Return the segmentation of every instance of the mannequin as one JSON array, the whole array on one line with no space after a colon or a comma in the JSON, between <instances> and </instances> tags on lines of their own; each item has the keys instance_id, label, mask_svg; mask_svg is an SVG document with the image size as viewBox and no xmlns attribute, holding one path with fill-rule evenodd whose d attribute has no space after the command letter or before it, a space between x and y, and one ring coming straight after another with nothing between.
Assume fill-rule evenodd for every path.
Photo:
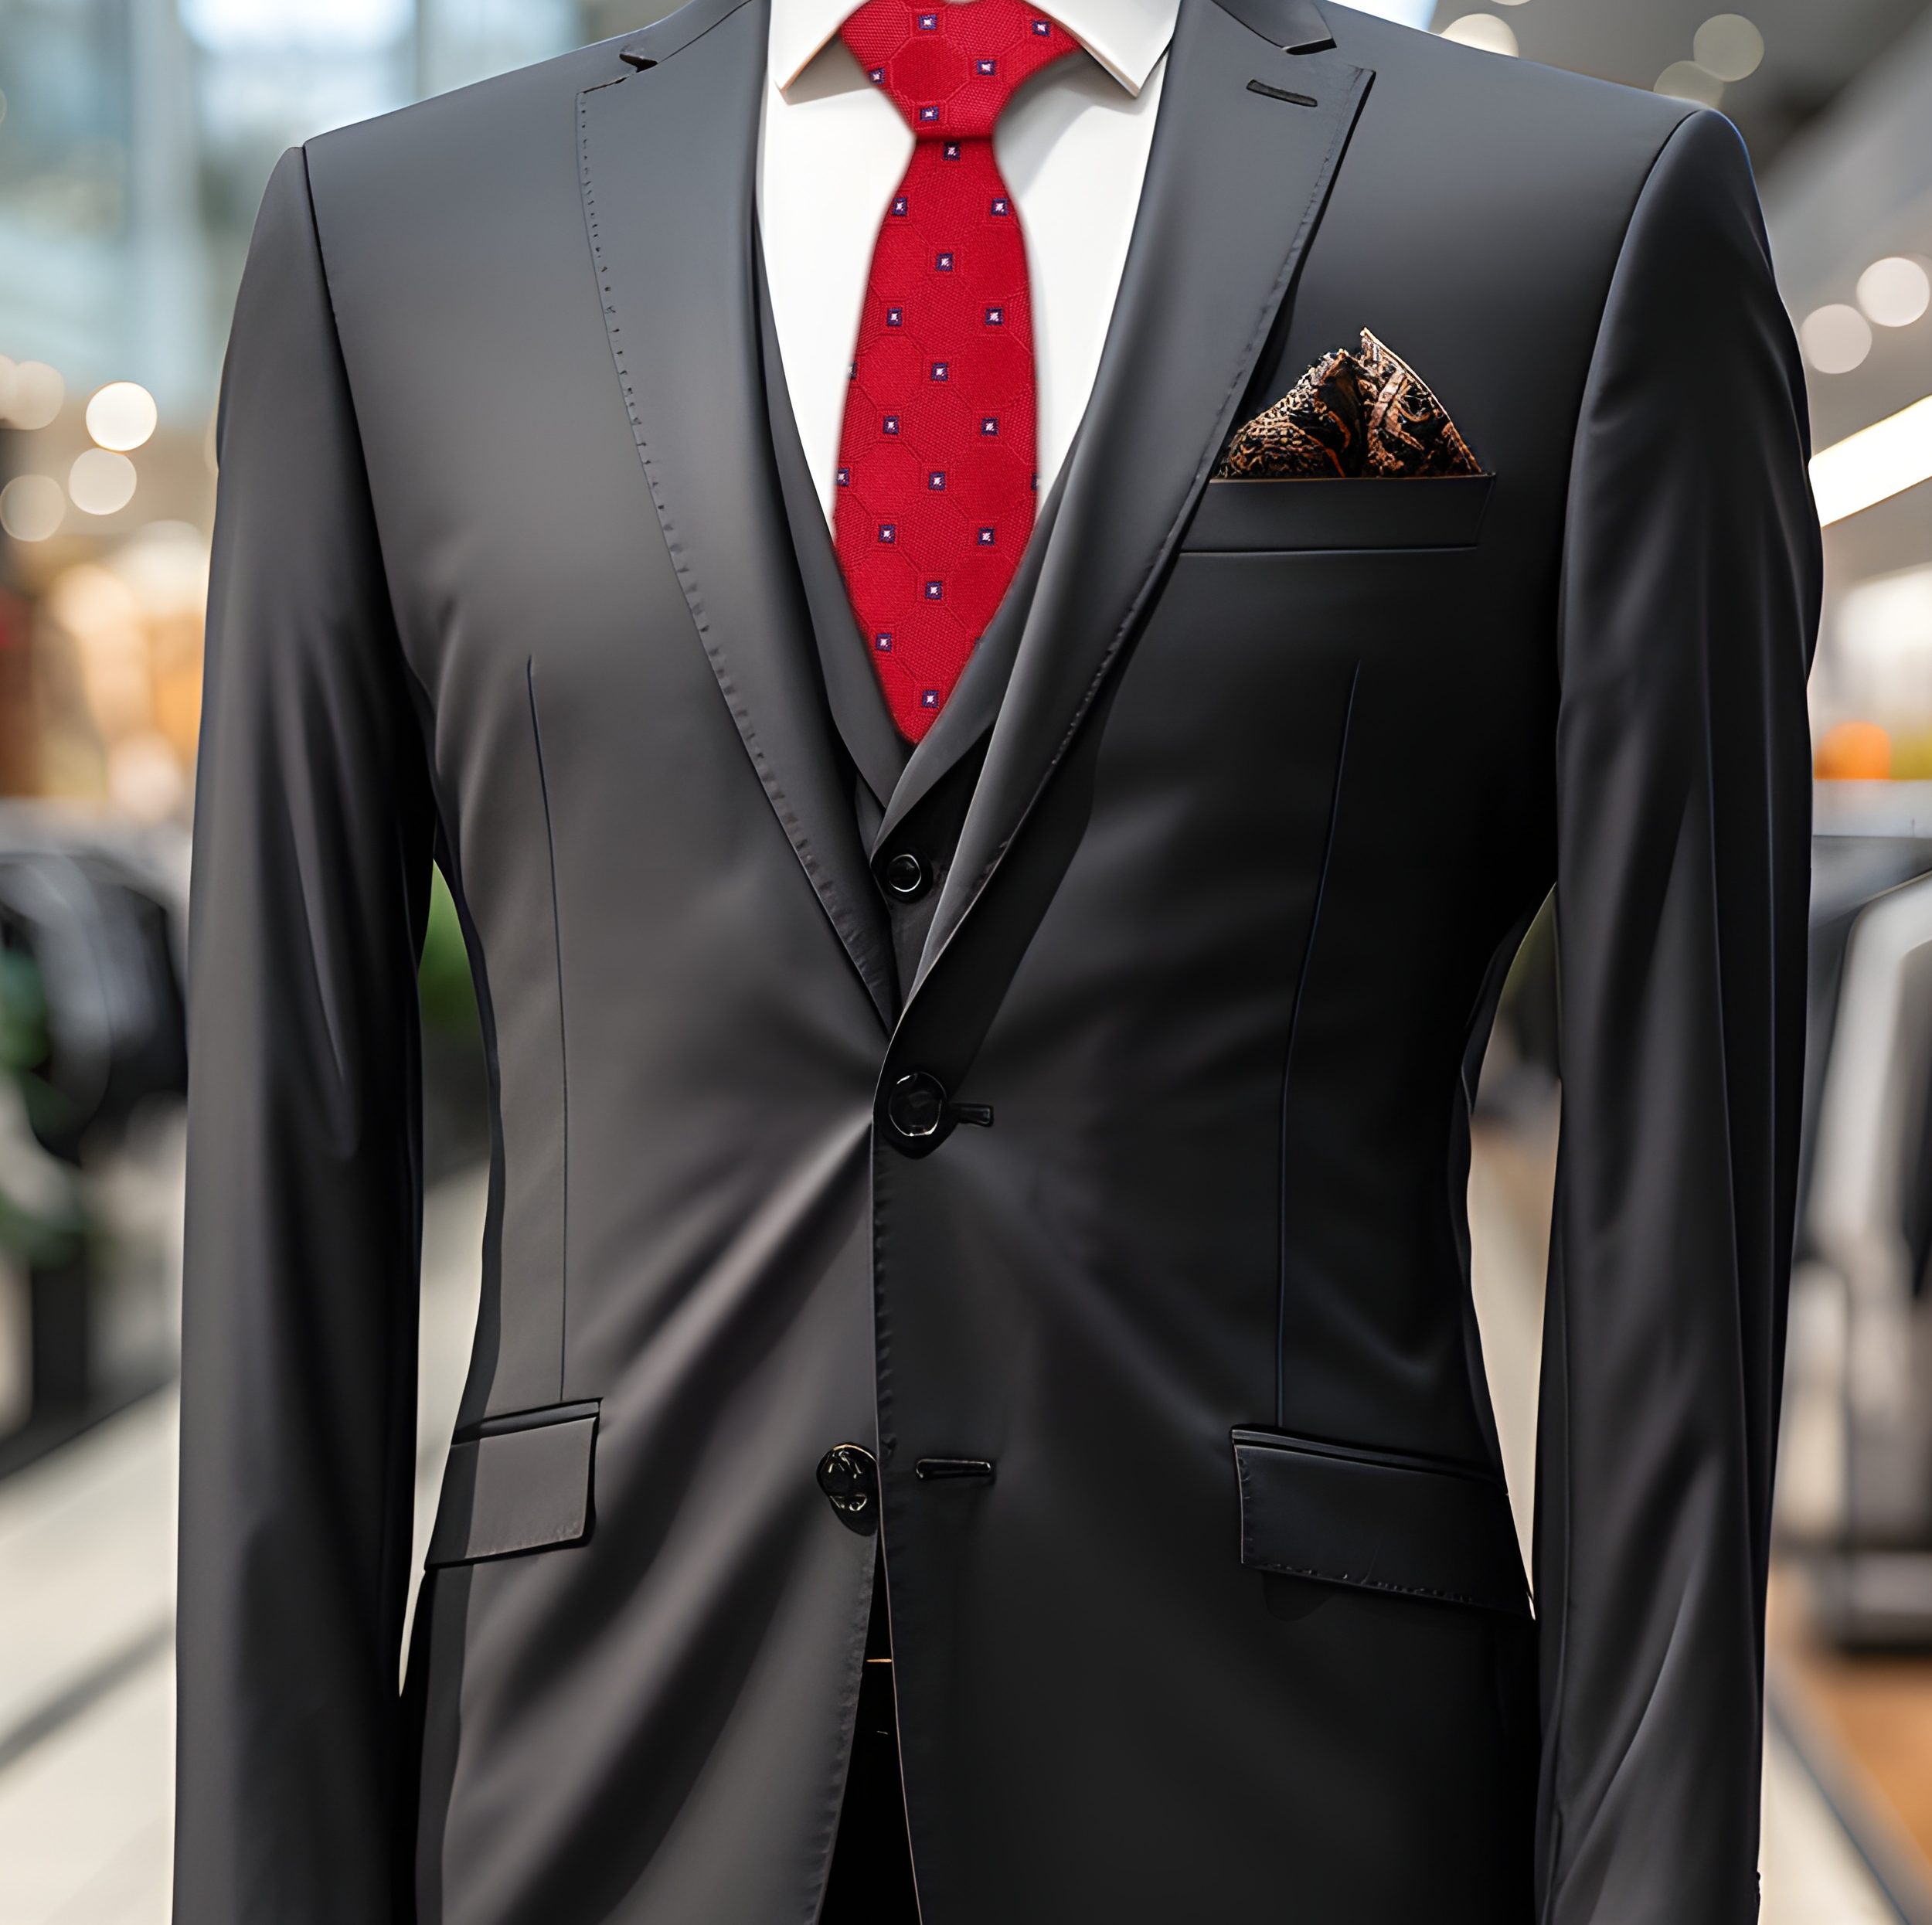
<instances>
[{"instance_id":1,"label":"mannequin","mask_svg":"<svg viewBox=\"0 0 1932 1925\"><path fill-rule=\"evenodd\" d=\"M1131 94L1086 45L1028 85L1116 88L1112 132L1147 137L1135 191L1094 224L1127 236L1086 376L1056 294L1049 173L982 131L1029 235L1039 490L997 600L909 736L879 674L826 454L855 419L815 354L773 158L780 0L701 0L653 29L313 142L283 161L263 206L227 364L195 877L176 1910L197 1920L641 1920L732 1925L917 1914L928 1925L1273 1916L1747 1923L1754 1915L1764 1576L1798 1100L1808 816L1804 683L1819 592L1801 379L1736 136L1716 114L1472 51L1312 0L1183 0ZM1467 1289L1467 1105L1503 971L1553 884L1561 957L1564 1135L1544 1359L1536 1569L1517 1556ZM434 861L461 913L489 1046L495 1133L481 1318L400 1699L393 1692L406 1587L417 1236L414 957ZM869 278L890 205L825 269L870 388L894 291Z\"/></svg>"}]
</instances>

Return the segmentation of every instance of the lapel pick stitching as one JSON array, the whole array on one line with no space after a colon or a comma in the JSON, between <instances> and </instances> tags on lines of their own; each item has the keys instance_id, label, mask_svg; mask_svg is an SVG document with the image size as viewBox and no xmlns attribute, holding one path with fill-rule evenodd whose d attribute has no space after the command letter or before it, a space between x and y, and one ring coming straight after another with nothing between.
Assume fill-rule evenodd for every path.
<instances>
[{"instance_id":1,"label":"lapel pick stitching","mask_svg":"<svg viewBox=\"0 0 1932 1925\"><path fill-rule=\"evenodd\" d=\"M868 923L850 888L806 825L757 726L740 679L727 661L692 566L692 556L675 522L653 450L648 444L637 393L640 372L631 367L619 312L613 263L607 253L591 154L593 98L641 77L641 70L583 90L578 99L580 184L587 230L604 320L633 439L676 579L684 595L701 645L767 799L883 1022L889 1029L895 1000L886 972L889 967L878 934ZM740 10L748 0L728 0L708 7L701 2L683 11L697 18L695 29L665 50L665 58L693 43ZM855 825L853 854L862 873L865 859L857 847ZM757 386L760 413L764 414L763 379Z\"/></svg>"}]
</instances>

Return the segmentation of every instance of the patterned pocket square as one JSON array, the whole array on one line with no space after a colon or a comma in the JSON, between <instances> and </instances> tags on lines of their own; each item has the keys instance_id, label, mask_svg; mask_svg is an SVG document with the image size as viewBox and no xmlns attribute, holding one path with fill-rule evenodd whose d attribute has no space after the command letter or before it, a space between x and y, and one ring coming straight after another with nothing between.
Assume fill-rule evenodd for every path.
<instances>
[{"instance_id":1,"label":"patterned pocket square","mask_svg":"<svg viewBox=\"0 0 1932 1925\"><path fill-rule=\"evenodd\" d=\"M1338 348L1308 369L1287 395L1236 433L1213 478L1278 479L1315 478L1433 478L1484 472L1444 410L1425 383L1406 363L1364 328L1359 353Z\"/></svg>"}]
</instances>

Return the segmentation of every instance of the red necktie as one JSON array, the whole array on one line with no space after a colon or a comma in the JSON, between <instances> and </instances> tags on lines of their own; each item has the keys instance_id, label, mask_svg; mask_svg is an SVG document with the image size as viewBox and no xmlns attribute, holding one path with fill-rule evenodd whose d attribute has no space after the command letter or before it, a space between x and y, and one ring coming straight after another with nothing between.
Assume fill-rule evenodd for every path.
<instances>
[{"instance_id":1,"label":"red necktie","mask_svg":"<svg viewBox=\"0 0 1932 1925\"><path fill-rule=\"evenodd\" d=\"M991 135L998 116L1020 82L1077 46L1056 22L1015 0L871 0L845 22L841 37L913 127L918 143L876 243L843 422L834 518L835 546L853 604L896 725L915 743L929 730L1005 592L1032 531L1036 505L1036 378L1027 269L1018 214L994 159Z\"/></svg>"}]
</instances>

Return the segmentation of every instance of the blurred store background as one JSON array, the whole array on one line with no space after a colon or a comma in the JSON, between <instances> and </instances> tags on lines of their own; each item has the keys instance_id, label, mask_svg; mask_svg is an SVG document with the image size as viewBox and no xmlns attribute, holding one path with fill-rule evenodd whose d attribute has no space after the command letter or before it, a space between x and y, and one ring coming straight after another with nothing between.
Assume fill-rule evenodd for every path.
<instances>
[{"instance_id":1,"label":"blurred store background","mask_svg":"<svg viewBox=\"0 0 1932 1925\"><path fill-rule=\"evenodd\" d=\"M0 0L0 1925L148 1925L167 1914L175 1369L179 1338L186 890L219 359L256 202L279 151L312 134L648 22L666 0ZM1707 103L1737 124L1758 169L1779 274L1808 361L1828 592L1813 701L1817 826L1806 1158L1782 1456L1765 1790L1764 1915L1770 1925L1932 1924L1932 15L1923 0L1750 0L1750 14L1708 12L1712 0L1497 0L1485 12L1430 0L1383 0L1372 9L1481 48ZM1560 1111L1552 923L1543 917L1518 957L1483 1078L1471 1182L1475 1287L1514 1498L1526 1521L1531 1495L1543 1276ZM474 1317L488 1129L474 1001L454 910L439 891L423 964L428 1148L419 1493L427 1528Z\"/></svg>"}]
</instances>

